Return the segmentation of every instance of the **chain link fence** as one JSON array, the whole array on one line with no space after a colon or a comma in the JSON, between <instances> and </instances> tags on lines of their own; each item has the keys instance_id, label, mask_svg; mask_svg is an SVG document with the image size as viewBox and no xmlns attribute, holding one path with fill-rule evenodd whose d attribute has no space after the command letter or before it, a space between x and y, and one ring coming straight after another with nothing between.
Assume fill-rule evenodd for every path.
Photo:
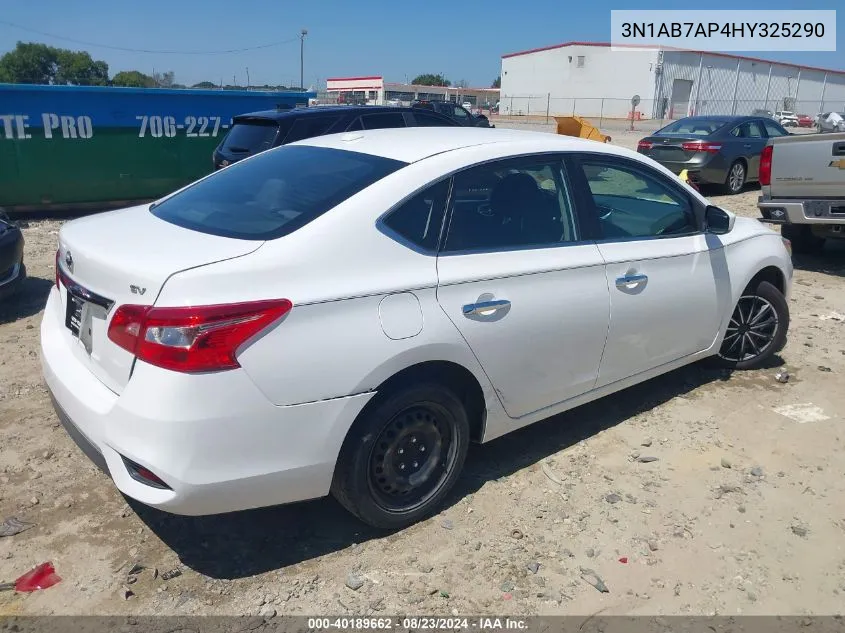
<instances>
[{"instance_id":1,"label":"chain link fence","mask_svg":"<svg viewBox=\"0 0 845 633\"><path fill-rule=\"evenodd\" d=\"M798 115L805 115L812 119L812 123L805 121L804 125L814 125L818 114L845 110L845 103L830 101L799 101L790 97L762 99L732 100L715 100L700 98L678 103L667 99L643 99L633 108L630 99L606 98L560 98L549 95L503 95L499 104L498 118L548 123L553 122L554 116L580 116L588 119L600 128L619 129L656 130L671 121L694 115L772 115L781 111L788 111Z\"/></svg>"}]
</instances>

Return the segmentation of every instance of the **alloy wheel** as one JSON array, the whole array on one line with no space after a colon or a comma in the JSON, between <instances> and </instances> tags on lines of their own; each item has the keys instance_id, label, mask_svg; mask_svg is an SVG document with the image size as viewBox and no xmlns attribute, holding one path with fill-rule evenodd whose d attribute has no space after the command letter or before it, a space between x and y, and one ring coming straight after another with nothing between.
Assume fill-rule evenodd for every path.
<instances>
[{"instance_id":1,"label":"alloy wheel","mask_svg":"<svg viewBox=\"0 0 845 633\"><path fill-rule=\"evenodd\" d=\"M779 322L776 310L768 300L756 295L747 295L740 298L732 316L719 355L722 359L732 362L740 362L749 360L759 356L766 352L772 344L778 331Z\"/></svg>"},{"instance_id":2,"label":"alloy wheel","mask_svg":"<svg viewBox=\"0 0 845 633\"><path fill-rule=\"evenodd\" d=\"M729 175L729 186L732 191L737 192L741 190L744 184L745 178L745 169L741 163L736 163L731 168Z\"/></svg>"}]
</instances>

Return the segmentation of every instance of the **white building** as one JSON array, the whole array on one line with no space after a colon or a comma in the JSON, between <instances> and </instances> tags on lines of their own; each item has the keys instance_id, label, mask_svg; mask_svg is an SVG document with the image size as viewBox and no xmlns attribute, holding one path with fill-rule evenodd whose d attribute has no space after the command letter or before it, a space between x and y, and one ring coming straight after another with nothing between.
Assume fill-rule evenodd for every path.
<instances>
[{"instance_id":1,"label":"white building","mask_svg":"<svg viewBox=\"0 0 845 633\"><path fill-rule=\"evenodd\" d=\"M634 117L651 118L679 118L693 114L750 114L755 108L773 111L784 109L814 116L821 112L845 110L845 70L829 70L728 54L670 49L653 49L632 47L626 50L612 50L608 43L568 42L563 44L503 55L501 78L501 113L523 115L546 114L596 116L625 118L630 116L632 96L638 95L641 100Z\"/></svg>"},{"instance_id":2,"label":"white building","mask_svg":"<svg viewBox=\"0 0 845 633\"><path fill-rule=\"evenodd\" d=\"M470 103L472 107L489 108L499 100L499 90L491 88L476 88L428 86L385 82L382 76L358 76L360 77L327 78L326 92L342 103L356 103L372 105L399 104L406 105L415 100L445 100L460 103Z\"/></svg>"}]
</instances>

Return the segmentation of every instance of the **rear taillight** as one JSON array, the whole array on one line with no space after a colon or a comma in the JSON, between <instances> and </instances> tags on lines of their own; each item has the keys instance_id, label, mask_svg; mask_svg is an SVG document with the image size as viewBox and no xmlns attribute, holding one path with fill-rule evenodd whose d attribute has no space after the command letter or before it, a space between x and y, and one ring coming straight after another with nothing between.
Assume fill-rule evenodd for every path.
<instances>
[{"instance_id":1,"label":"rear taillight","mask_svg":"<svg viewBox=\"0 0 845 633\"><path fill-rule=\"evenodd\" d=\"M760 159L759 170L759 182L761 186L769 186L771 183L771 175L773 152L773 145L768 145L763 148Z\"/></svg>"},{"instance_id":2,"label":"rear taillight","mask_svg":"<svg viewBox=\"0 0 845 633\"><path fill-rule=\"evenodd\" d=\"M186 307L157 307L133 305L123 305L117 309L109 324L108 337L116 344L149 364L179 372L191 373L226 370L240 367L236 357L237 350L247 341L290 311L293 303L286 299L232 304Z\"/></svg>"},{"instance_id":3,"label":"rear taillight","mask_svg":"<svg viewBox=\"0 0 845 633\"><path fill-rule=\"evenodd\" d=\"M647 150L652 148L654 144L652 142L644 140L640 140L637 145L637 150Z\"/></svg>"},{"instance_id":4,"label":"rear taillight","mask_svg":"<svg viewBox=\"0 0 845 633\"><path fill-rule=\"evenodd\" d=\"M694 141L692 142L686 142L681 145L682 149L686 151L716 153L721 150L721 144L701 141Z\"/></svg>"}]
</instances>

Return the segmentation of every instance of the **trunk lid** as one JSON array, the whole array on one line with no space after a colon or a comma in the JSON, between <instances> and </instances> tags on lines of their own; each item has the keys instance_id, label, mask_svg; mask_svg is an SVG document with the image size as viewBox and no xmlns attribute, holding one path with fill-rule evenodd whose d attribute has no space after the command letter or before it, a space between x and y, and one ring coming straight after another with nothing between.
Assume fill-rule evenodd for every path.
<instances>
[{"instance_id":1,"label":"trunk lid","mask_svg":"<svg viewBox=\"0 0 845 633\"><path fill-rule=\"evenodd\" d=\"M707 137L688 135L654 135L641 140L638 146L638 151L658 162L687 162L697 155L697 151L683 148L684 143L705 143L710 142ZM650 147L644 147L643 144L650 144Z\"/></svg>"},{"instance_id":2,"label":"trunk lid","mask_svg":"<svg viewBox=\"0 0 845 633\"><path fill-rule=\"evenodd\" d=\"M116 307L124 304L153 305L167 279L174 274L188 269L242 256L257 250L264 242L220 237L180 227L155 217L149 210L148 204L76 220L65 224L60 231L58 261L63 277L60 289L62 315L68 340L79 360L111 390L120 393L131 375L134 356L109 340L107 334L108 323Z\"/></svg>"}]
</instances>

